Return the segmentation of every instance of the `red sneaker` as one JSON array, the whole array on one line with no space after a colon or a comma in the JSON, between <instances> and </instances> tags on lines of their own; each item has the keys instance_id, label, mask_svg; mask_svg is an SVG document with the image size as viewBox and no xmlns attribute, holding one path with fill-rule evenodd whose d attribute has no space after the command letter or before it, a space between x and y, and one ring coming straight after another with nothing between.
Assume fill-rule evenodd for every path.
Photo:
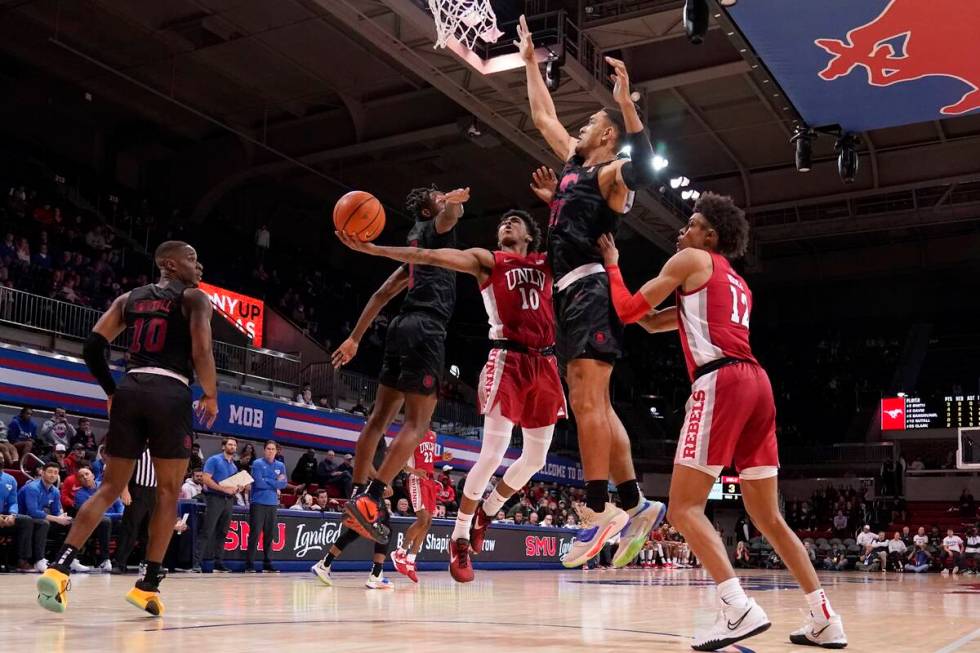
<instances>
[{"instance_id":1,"label":"red sneaker","mask_svg":"<svg viewBox=\"0 0 980 653\"><path fill-rule=\"evenodd\" d=\"M474 578L474 574L470 557L470 542L465 539L460 538L450 542L450 573L454 580L461 583L471 582Z\"/></svg>"},{"instance_id":2,"label":"red sneaker","mask_svg":"<svg viewBox=\"0 0 980 653\"><path fill-rule=\"evenodd\" d=\"M418 584L419 580L416 571L416 565L414 562L410 562L406 560L405 566L406 570L404 573L409 579Z\"/></svg>"},{"instance_id":3,"label":"red sneaker","mask_svg":"<svg viewBox=\"0 0 980 653\"><path fill-rule=\"evenodd\" d=\"M470 536L470 546L472 555L478 555L482 550L486 532L493 519L485 513L481 503L477 508L471 527Z\"/></svg>"},{"instance_id":4,"label":"red sneaker","mask_svg":"<svg viewBox=\"0 0 980 653\"><path fill-rule=\"evenodd\" d=\"M408 575L407 569L408 563L406 555L396 550L390 553L390 557L394 565L397 572L403 575Z\"/></svg>"}]
</instances>

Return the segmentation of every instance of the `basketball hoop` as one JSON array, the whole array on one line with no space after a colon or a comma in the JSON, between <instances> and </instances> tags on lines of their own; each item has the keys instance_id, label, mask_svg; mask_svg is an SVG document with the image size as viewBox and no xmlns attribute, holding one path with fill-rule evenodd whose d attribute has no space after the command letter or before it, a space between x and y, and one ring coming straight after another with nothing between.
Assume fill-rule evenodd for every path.
<instances>
[{"instance_id":1,"label":"basketball hoop","mask_svg":"<svg viewBox=\"0 0 980 653\"><path fill-rule=\"evenodd\" d=\"M437 30L437 39L434 47L445 48L450 38L454 38L473 50L478 39L488 43L495 43L503 33L497 28L496 18L489 0L428 0L429 8L434 17Z\"/></svg>"}]
</instances>

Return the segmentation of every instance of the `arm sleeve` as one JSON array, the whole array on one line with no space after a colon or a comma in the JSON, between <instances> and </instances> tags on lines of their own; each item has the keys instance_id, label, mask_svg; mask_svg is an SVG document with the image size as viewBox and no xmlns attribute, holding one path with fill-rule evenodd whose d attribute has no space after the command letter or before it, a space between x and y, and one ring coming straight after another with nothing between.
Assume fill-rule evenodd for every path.
<instances>
[{"instance_id":1,"label":"arm sleeve","mask_svg":"<svg viewBox=\"0 0 980 653\"><path fill-rule=\"evenodd\" d=\"M623 165L621 170L624 182L629 189L634 191L653 184L656 178L655 172L651 162L654 156L652 145L648 134L645 129L635 133L628 133L625 140L627 144L631 146L630 160Z\"/></svg>"},{"instance_id":2,"label":"arm sleeve","mask_svg":"<svg viewBox=\"0 0 980 653\"><path fill-rule=\"evenodd\" d=\"M606 270L610 281L610 286L613 303L617 313L624 324L635 323L650 311L651 307L644 296L638 292L631 296L629 291L626 287L618 266L607 266Z\"/></svg>"},{"instance_id":3,"label":"arm sleeve","mask_svg":"<svg viewBox=\"0 0 980 653\"><path fill-rule=\"evenodd\" d=\"M116 385L109 368L107 360L107 353L109 344L105 337L95 332L91 332L83 347L83 358L89 370L98 382L107 396L114 395Z\"/></svg>"}]
</instances>

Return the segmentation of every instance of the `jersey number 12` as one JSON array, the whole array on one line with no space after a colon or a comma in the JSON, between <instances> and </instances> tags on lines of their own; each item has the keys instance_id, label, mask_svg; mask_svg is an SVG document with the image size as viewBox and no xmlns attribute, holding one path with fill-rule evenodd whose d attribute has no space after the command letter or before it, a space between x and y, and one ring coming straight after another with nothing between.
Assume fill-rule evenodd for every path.
<instances>
[{"instance_id":1,"label":"jersey number 12","mask_svg":"<svg viewBox=\"0 0 980 653\"><path fill-rule=\"evenodd\" d=\"M733 302L731 321L736 324L740 324L749 329L749 310L747 296L745 292L743 292L734 285L730 285ZM742 311L741 318L739 312L740 306Z\"/></svg>"}]
</instances>

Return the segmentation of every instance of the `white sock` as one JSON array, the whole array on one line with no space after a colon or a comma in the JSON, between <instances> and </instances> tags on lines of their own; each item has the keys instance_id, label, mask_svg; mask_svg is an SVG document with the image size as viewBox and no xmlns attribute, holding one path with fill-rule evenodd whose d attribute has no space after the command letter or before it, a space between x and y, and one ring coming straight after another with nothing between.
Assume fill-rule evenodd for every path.
<instances>
[{"instance_id":1,"label":"white sock","mask_svg":"<svg viewBox=\"0 0 980 653\"><path fill-rule=\"evenodd\" d=\"M821 588L805 595L806 600L811 613L819 621L826 621L837 614L833 609L823 589Z\"/></svg>"},{"instance_id":2,"label":"white sock","mask_svg":"<svg viewBox=\"0 0 980 653\"><path fill-rule=\"evenodd\" d=\"M495 488L483 503L483 509L486 515L490 516L492 519L500 511L507 499L501 496Z\"/></svg>"},{"instance_id":3,"label":"white sock","mask_svg":"<svg viewBox=\"0 0 980 653\"><path fill-rule=\"evenodd\" d=\"M407 554L406 549L402 548L403 547L398 547L396 553L399 556L403 556Z\"/></svg>"},{"instance_id":4,"label":"white sock","mask_svg":"<svg viewBox=\"0 0 980 653\"><path fill-rule=\"evenodd\" d=\"M469 540L470 534L470 530L473 517L473 514L467 514L460 511L457 515L454 529L452 535L452 540L464 539Z\"/></svg>"},{"instance_id":5,"label":"white sock","mask_svg":"<svg viewBox=\"0 0 980 653\"><path fill-rule=\"evenodd\" d=\"M733 577L717 585L717 592L720 599L726 604L732 606L742 606L748 601L748 597L744 592L737 577Z\"/></svg>"},{"instance_id":6,"label":"white sock","mask_svg":"<svg viewBox=\"0 0 980 653\"><path fill-rule=\"evenodd\" d=\"M418 554L412 553L411 553L407 555L407 558L408 562L413 563L415 562L417 555Z\"/></svg>"}]
</instances>

